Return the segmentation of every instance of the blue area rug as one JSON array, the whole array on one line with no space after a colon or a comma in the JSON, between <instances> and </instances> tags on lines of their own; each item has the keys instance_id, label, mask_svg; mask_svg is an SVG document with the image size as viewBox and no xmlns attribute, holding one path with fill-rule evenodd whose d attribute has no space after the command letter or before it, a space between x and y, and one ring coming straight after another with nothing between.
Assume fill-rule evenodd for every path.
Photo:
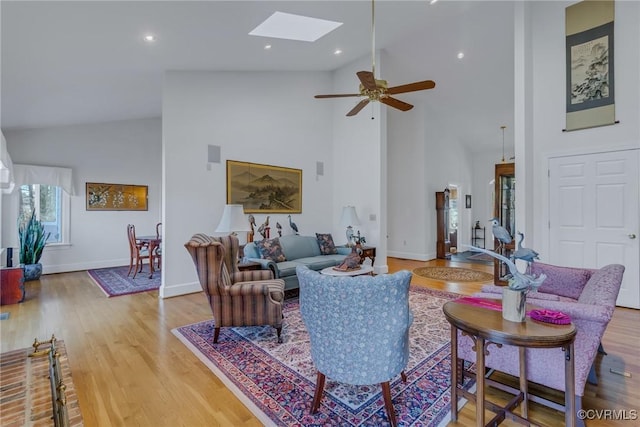
<instances>
[{"instance_id":1,"label":"blue area rug","mask_svg":"<svg viewBox=\"0 0 640 427\"><path fill-rule=\"evenodd\" d=\"M292 298L284 302L283 344L277 343L275 330L269 326L234 328L221 328L218 344L213 345L214 321L210 320L177 328L172 331L247 407L265 426L373 426L388 425L380 384L357 386L335 383L328 377L320 409L313 416L310 412L316 380L316 371L310 356L308 334L301 319L298 298ZM442 304L461 295L413 287L410 294L410 306L414 314L414 321L410 330L410 359L405 370L408 377L406 384L399 377L392 379L391 390L394 407L399 426L436 426L446 424L450 417L450 326L442 313Z\"/></svg>"},{"instance_id":2,"label":"blue area rug","mask_svg":"<svg viewBox=\"0 0 640 427\"><path fill-rule=\"evenodd\" d=\"M87 271L89 275L108 297L117 296L149 291L158 289L161 284L161 275L160 271L156 271L152 279L148 279L148 271L144 270L136 275L136 279L132 279L133 271L129 277L127 274L129 267L127 266L109 268L95 269Z\"/></svg>"}]
</instances>

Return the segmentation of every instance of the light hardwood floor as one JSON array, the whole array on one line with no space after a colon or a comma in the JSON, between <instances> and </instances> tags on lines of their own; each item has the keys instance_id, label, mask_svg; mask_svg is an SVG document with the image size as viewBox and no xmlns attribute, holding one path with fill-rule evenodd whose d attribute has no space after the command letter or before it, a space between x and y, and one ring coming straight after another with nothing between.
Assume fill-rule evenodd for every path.
<instances>
[{"instance_id":1,"label":"light hardwood floor","mask_svg":"<svg viewBox=\"0 0 640 427\"><path fill-rule=\"evenodd\" d=\"M1 352L30 346L35 338L44 339L54 334L65 342L74 382L86 426L255 426L261 425L238 399L170 332L172 328L212 318L203 293L159 300L157 291L107 299L85 272L44 275L39 282L27 282L27 301L17 305L2 306L0 311L10 315L9 319L0 321ZM584 401L584 408L640 410L640 327L640 310L617 308L603 341L608 354L598 364L599 386L588 386ZM477 292L483 283L446 283L414 276L411 284L466 294ZM477 264L455 263L439 260L421 262L389 258L388 262L391 271L429 265L450 265L491 271L491 267ZM532 412L535 421L549 425L563 425L563 414L533 405ZM457 425L474 426L474 405L467 404L462 411ZM638 422L601 420L588 422L588 426L631 426ZM491 399L502 402L506 396L498 391L488 393ZM630 372L632 377L628 379L609 370ZM516 425L508 420L503 425Z\"/></svg>"}]
</instances>

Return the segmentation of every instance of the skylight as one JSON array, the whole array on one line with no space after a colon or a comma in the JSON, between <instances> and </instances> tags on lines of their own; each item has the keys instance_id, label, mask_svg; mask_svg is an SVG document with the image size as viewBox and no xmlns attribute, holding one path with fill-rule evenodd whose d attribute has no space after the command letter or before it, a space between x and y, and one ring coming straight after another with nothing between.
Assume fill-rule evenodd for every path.
<instances>
[{"instance_id":1,"label":"skylight","mask_svg":"<svg viewBox=\"0 0 640 427\"><path fill-rule=\"evenodd\" d=\"M313 42L339 27L343 23L280 12L276 12L268 18L249 33L249 35L301 41Z\"/></svg>"}]
</instances>

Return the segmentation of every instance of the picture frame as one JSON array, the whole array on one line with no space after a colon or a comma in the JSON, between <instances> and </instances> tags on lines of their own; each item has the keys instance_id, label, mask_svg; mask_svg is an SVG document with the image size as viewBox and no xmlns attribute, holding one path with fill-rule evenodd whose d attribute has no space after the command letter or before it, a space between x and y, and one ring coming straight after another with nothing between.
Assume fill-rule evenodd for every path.
<instances>
[{"instance_id":1,"label":"picture frame","mask_svg":"<svg viewBox=\"0 0 640 427\"><path fill-rule=\"evenodd\" d=\"M86 211L148 211L148 186L142 185L119 184L86 182Z\"/></svg>"},{"instance_id":2,"label":"picture frame","mask_svg":"<svg viewBox=\"0 0 640 427\"><path fill-rule=\"evenodd\" d=\"M227 160L227 204L242 204L246 213L273 213L298 214L302 212L302 170L293 168L231 160Z\"/></svg>"},{"instance_id":3,"label":"picture frame","mask_svg":"<svg viewBox=\"0 0 640 427\"><path fill-rule=\"evenodd\" d=\"M575 34L566 36L566 109L567 113L575 112L614 104L615 85L614 64L614 22L607 23Z\"/></svg>"},{"instance_id":4,"label":"picture frame","mask_svg":"<svg viewBox=\"0 0 640 427\"><path fill-rule=\"evenodd\" d=\"M465 195L465 208L469 209L470 208L472 207L472 196L470 195Z\"/></svg>"}]
</instances>

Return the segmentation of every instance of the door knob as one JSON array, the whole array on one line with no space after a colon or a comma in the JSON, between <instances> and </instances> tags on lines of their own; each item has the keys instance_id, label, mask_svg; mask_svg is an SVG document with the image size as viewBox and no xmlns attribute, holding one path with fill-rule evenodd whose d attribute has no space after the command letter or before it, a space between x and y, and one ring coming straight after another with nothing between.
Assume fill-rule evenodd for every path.
<instances>
[{"instance_id":1,"label":"door knob","mask_svg":"<svg viewBox=\"0 0 640 427\"><path fill-rule=\"evenodd\" d=\"M634 233L630 234L627 236L631 239L635 239L636 238L636 234L632 234Z\"/></svg>"}]
</instances>

